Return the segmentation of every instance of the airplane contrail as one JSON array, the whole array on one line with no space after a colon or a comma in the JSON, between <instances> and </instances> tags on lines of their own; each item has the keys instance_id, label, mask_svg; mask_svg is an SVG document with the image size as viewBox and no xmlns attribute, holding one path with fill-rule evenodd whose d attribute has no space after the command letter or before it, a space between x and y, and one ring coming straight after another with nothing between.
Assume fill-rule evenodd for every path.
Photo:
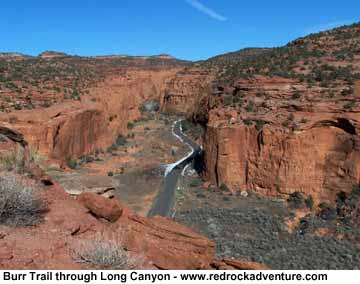
<instances>
[{"instance_id":1,"label":"airplane contrail","mask_svg":"<svg viewBox=\"0 0 360 284\"><path fill-rule=\"evenodd\" d=\"M215 11L206 6L199 1L197 0L185 0L186 2L194 8L203 13L216 20L221 21L227 21L227 18L223 16Z\"/></svg>"}]
</instances>

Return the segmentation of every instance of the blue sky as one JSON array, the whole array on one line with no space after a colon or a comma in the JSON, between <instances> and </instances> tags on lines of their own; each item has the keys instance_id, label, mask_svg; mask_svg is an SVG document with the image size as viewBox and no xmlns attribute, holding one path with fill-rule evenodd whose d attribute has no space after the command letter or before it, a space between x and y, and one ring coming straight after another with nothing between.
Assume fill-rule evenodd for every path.
<instances>
[{"instance_id":1,"label":"blue sky","mask_svg":"<svg viewBox=\"0 0 360 284\"><path fill-rule=\"evenodd\" d=\"M268 47L282 45L295 38L311 32L360 21L360 0L303 0L299 1L281 0L266 1L216 0L48 0L5 0L1 2L0 21L0 52L19 52L35 55L45 50L55 50L83 56L113 54L148 55L168 53L180 58L191 60L198 60L247 47Z\"/></svg>"}]
</instances>

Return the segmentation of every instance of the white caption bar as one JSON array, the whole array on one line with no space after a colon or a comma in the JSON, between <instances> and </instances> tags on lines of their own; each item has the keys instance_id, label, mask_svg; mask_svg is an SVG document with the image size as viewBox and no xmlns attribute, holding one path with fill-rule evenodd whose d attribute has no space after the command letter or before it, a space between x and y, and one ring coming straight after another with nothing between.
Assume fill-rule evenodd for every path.
<instances>
[{"instance_id":1,"label":"white caption bar","mask_svg":"<svg viewBox=\"0 0 360 284\"><path fill-rule=\"evenodd\" d=\"M338 284L341 283L357 283L360 278L360 271L290 271L292 270L282 271L271 270L265 271L155 271L149 270L127 271L90 271L72 271L68 270L58 271L26 271L16 270L8 271L2 270L0 273L0 283L42 283L46 284L55 283L70 283L74 284L95 283L190 283L237 283L241 282L256 283L330 283Z\"/></svg>"}]
</instances>

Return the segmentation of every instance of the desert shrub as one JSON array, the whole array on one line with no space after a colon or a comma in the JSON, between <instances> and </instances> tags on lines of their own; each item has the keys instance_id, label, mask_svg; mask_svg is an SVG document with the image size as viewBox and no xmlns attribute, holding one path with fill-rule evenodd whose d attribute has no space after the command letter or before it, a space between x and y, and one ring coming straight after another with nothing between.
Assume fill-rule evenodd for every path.
<instances>
[{"instance_id":1,"label":"desert shrub","mask_svg":"<svg viewBox=\"0 0 360 284\"><path fill-rule=\"evenodd\" d=\"M245 108L246 111L249 112L254 112L255 110L255 104L253 102L249 102Z\"/></svg>"},{"instance_id":2,"label":"desert shrub","mask_svg":"<svg viewBox=\"0 0 360 284\"><path fill-rule=\"evenodd\" d=\"M297 91L295 91L292 95L291 99L292 98L294 100L301 98L301 92Z\"/></svg>"},{"instance_id":3,"label":"desert shrub","mask_svg":"<svg viewBox=\"0 0 360 284\"><path fill-rule=\"evenodd\" d=\"M320 210L318 216L324 220L326 220L331 221L336 219L337 217L337 210L334 208L333 208L328 204L324 202L319 205Z\"/></svg>"},{"instance_id":4,"label":"desert shrub","mask_svg":"<svg viewBox=\"0 0 360 284\"><path fill-rule=\"evenodd\" d=\"M182 131L186 132L189 131L192 125L190 124L192 124L189 120L185 119L187 120L183 120L181 121L181 125Z\"/></svg>"},{"instance_id":5,"label":"desert shrub","mask_svg":"<svg viewBox=\"0 0 360 284\"><path fill-rule=\"evenodd\" d=\"M198 139L204 135L204 128L199 124L195 124L193 123L189 120L183 120L181 121L181 125L183 132L184 132L195 139Z\"/></svg>"},{"instance_id":6,"label":"desert shrub","mask_svg":"<svg viewBox=\"0 0 360 284\"><path fill-rule=\"evenodd\" d=\"M265 121L261 120L256 120L255 128L259 131L261 130L266 123Z\"/></svg>"},{"instance_id":7,"label":"desert shrub","mask_svg":"<svg viewBox=\"0 0 360 284\"><path fill-rule=\"evenodd\" d=\"M111 171L109 171L107 175L110 177L114 176L114 173Z\"/></svg>"},{"instance_id":8,"label":"desert shrub","mask_svg":"<svg viewBox=\"0 0 360 284\"><path fill-rule=\"evenodd\" d=\"M353 107L355 103L355 101L351 100L353 101L351 101L347 103L343 106L344 110L351 110Z\"/></svg>"},{"instance_id":9,"label":"desert shrub","mask_svg":"<svg viewBox=\"0 0 360 284\"><path fill-rule=\"evenodd\" d=\"M221 183L220 187L219 188L223 191L230 191L229 187L224 183Z\"/></svg>"},{"instance_id":10,"label":"desert shrub","mask_svg":"<svg viewBox=\"0 0 360 284\"><path fill-rule=\"evenodd\" d=\"M227 95L223 97L223 100L224 106L231 106L233 103L233 96L231 95Z\"/></svg>"},{"instance_id":11,"label":"desert shrub","mask_svg":"<svg viewBox=\"0 0 360 284\"><path fill-rule=\"evenodd\" d=\"M112 152L117 150L118 148L117 144L113 143L115 144L113 144L107 148L107 152L109 153L113 153Z\"/></svg>"},{"instance_id":12,"label":"desert shrub","mask_svg":"<svg viewBox=\"0 0 360 284\"><path fill-rule=\"evenodd\" d=\"M127 125L127 129L131 130L132 129L133 129L135 125L134 124L133 122L128 122Z\"/></svg>"},{"instance_id":13,"label":"desert shrub","mask_svg":"<svg viewBox=\"0 0 360 284\"><path fill-rule=\"evenodd\" d=\"M250 126L252 125L253 121L250 119L244 119L243 121L245 125Z\"/></svg>"},{"instance_id":14,"label":"desert shrub","mask_svg":"<svg viewBox=\"0 0 360 284\"><path fill-rule=\"evenodd\" d=\"M124 136L120 134L120 136L119 134L116 140L116 145L118 146L122 146L126 145L127 141L126 137L124 137Z\"/></svg>"},{"instance_id":15,"label":"desert shrub","mask_svg":"<svg viewBox=\"0 0 360 284\"><path fill-rule=\"evenodd\" d=\"M47 203L36 196L35 188L25 186L13 175L0 176L0 224L11 226L29 226L34 225L40 222L43 214L47 211Z\"/></svg>"},{"instance_id":16,"label":"desert shrub","mask_svg":"<svg viewBox=\"0 0 360 284\"><path fill-rule=\"evenodd\" d=\"M304 124L305 122L306 124L308 120L305 118L303 118L298 122Z\"/></svg>"},{"instance_id":17,"label":"desert shrub","mask_svg":"<svg viewBox=\"0 0 360 284\"><path fill-rule=\"evenodd\" d=\"M284 120L286 121L283 121L282 126L285 127L289 127L290 123L288 120Z\"/></svg>"},{"instance_id":18,"label":"desert shrub","mask_svg":"<svg viewBox=\"0 0 360 284\"><path fill-rule=\"evenodd\" d=\"M342 97L343 96L347 96L353 94L354 92L355 91L351 88L347 89L343 89L341 92Z\"/></svg>"},{"instance_id":19,"label":"desert shrub","mask_svg":"<svg viewBox=\"0 0 360 284\"><path fill-rule=\"evenodd\" d=\"M314 205L314 201L312 196L308 196L308 198L306 198L305 203L305 204L308 208L312 209Z\"/></svg>"},{"instance_id":20,"label":"desert shrub","mask_svg":"<svg viewBox=\"0 0 360 284\"><path fill-rule=\"evenodd\" d=\"M47 158L39 153L38 151L32 148L30 148L29 153L29 161L33 163L38 164L46 160Z\"/></svg>"},{"instance_id":21,"label":"desert shrub","mask_svg":"<svg viewBox=\"0 0 360 284\"><path fill-rule=\"evenodd\" d=\"M328 97L330 98L334 98L335 94L332 90L330 93L329 91Z\"/></svg>"},{"instance_id":22,"label":"desert shrub","mask_svg":"<svg viewBox=\"0 0 360 284\"><path fill-rule=\"evenodd\" d=\"M298 209L304 207L304 198L301 192L296 191L289 195L289 198L287 200L289 207L294 209Z\"/></svg>"},{"instance_id":23,"label":"desert shrub","mask_svg":"<svg viewBox=\"0 0 360 284\"><path fill-rule=\"evenodd\" d=\"M200 179L195 179L191 181L190 186L193 187L199 187L202 183Z\"/></svg>"},{"instance_id":24,"label":"desert shrub","mask_svg":"<svg viewBox=\"0 0 360 284\"><path fill-rule=\"evenodd\" d=\"M80 92L79 91L75 89L75 91L74 89L71 95L71 98L74 100L80 100Z\"/></svg>"},{"instance_id":25,"label":"desert shrub","mask_svg":"<svg viewBox=\"0 0 360 284\"><path fill-rule=\"evenodd\" d=\"M91 163L95 161L95 158L93 156L89 155L83 155L85 156L81 156L79 159L81 164Z\"/></svg>"},{"instance_id":26,"label":"desert shrub","mask_svg":"<svg viewBox=\"0 0 360 284\"><path fill-rule=\"evenodd\" d=\"M77 161L70 156L67 156L65 161L67 166L71 169L75 169L76 168L78 163L77 162Z\"/></svg>"},{"instance_id":27,"label":"desert shrub","mask_svg":"<svg viewBox=\"0 0 360 284\"><path fill-rule=\"evenodd\" d=\"M171 154L172 156L176 156L177 152L177 148L172 147L174 148L171 149Z\"/></svg>"},{"instance_id":28,"label":"desert shrub","mask_svg":"<svg viewBox=\"0 0 360 284\"><path fill-rule=\"evenodd\" d=\"M14 150L12 152L5 156L0 158L0 160L1 168L8 171L15 171L19 173L23 173L24 172L25 164L24 150L23 148L19 146Z\"/></svg>"},{"instance_id":29,"label":"desert shrub","mask_svg":"<svg viewBox=\"0 0 360 284\"><path fill-rule=\"evenodd\" d=\"M350 194L350 196L355 197L357 196L360 197L360 186L356 185L357 186L354 186Z\"/></svg>"},{"instance_id":30,"label":"desert shrub","mask_svg":"<svg viewBox=\"0 0 360 284\"><path fill-rule=\"evenodd\" d=\"M78 263L82 263L92 268L99 269L108 269L113 270L117 269L128 270L138 268L143 264L143 258L140 256L134 255L124 250L123 246L117 242L110 240L106 240L100 237L95 238L97 239L89 240L84 240L80 242L74 247L72 255L73 259Z\"/></svg>"}]
</instances>

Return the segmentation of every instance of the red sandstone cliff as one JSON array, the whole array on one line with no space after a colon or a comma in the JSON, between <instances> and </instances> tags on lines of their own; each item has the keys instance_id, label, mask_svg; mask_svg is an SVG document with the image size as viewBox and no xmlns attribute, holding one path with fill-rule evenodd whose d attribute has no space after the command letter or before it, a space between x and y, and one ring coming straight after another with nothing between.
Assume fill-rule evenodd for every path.
<instances>
[{"instance_id":1,"label":"red sandstone cliff","mask_svg":"<svg viewBox=\"0 0 360 284\"><path fill-rule=\"evenodd\" d=\"M206 97L211 93L211 81L215 78L213 73L204 69L194 67L190 68L186 68L180 71L167 81L166 86L161 98L161 106L164 111L173 112L189 113L194 111L195 107L201 100L201 98Z\"/></svg>"},{"instance_id":2,"label":"red sandstone cliff","mask_svg":"<svg viewBox=\"0 0 360 284\"><path fill-rule=\"evenodd\" d=\"M360 153L359 149L360 93L360 24L349 26L302 38L276 49L247 49L215 57L178 73L172 84L167 84L164 102L166 109L185 110L193 120L204 125L207 131L204 138L205 162L204 177L219 185L226 184L231 191L251 190L268 195L284 195L299 191L314 197L316 201L334 201L336 194L342 191L349 192L360 182L359 161ZM204 96L201 91L205 84L211 90ZM201 75L207 72L213 75L206 79Z\"/></svg>"},{"instance_id":3,"label":"red sandstone cliff","mask_svg":"<svg viewBox=\"0 0 360 284\"><path fill-rule=\"evenodd\" d=\"M87 94L82 96L80 101L72 100L61 102L47 108L39 108L31 110L20 110L0 115L1 125L18 131L24 135L31 148L52 158L63 159L69 156L77 156L89 153L97 149L104 149L113 143L119 133L126 134L126 124L140 116L139 107L148 99L158 99L163 90L166 79L175 73L177 68L169 70L149 70L133 69L120 74L107 76L105 80L88 89Z\"/></svg>"}]
</instances>

